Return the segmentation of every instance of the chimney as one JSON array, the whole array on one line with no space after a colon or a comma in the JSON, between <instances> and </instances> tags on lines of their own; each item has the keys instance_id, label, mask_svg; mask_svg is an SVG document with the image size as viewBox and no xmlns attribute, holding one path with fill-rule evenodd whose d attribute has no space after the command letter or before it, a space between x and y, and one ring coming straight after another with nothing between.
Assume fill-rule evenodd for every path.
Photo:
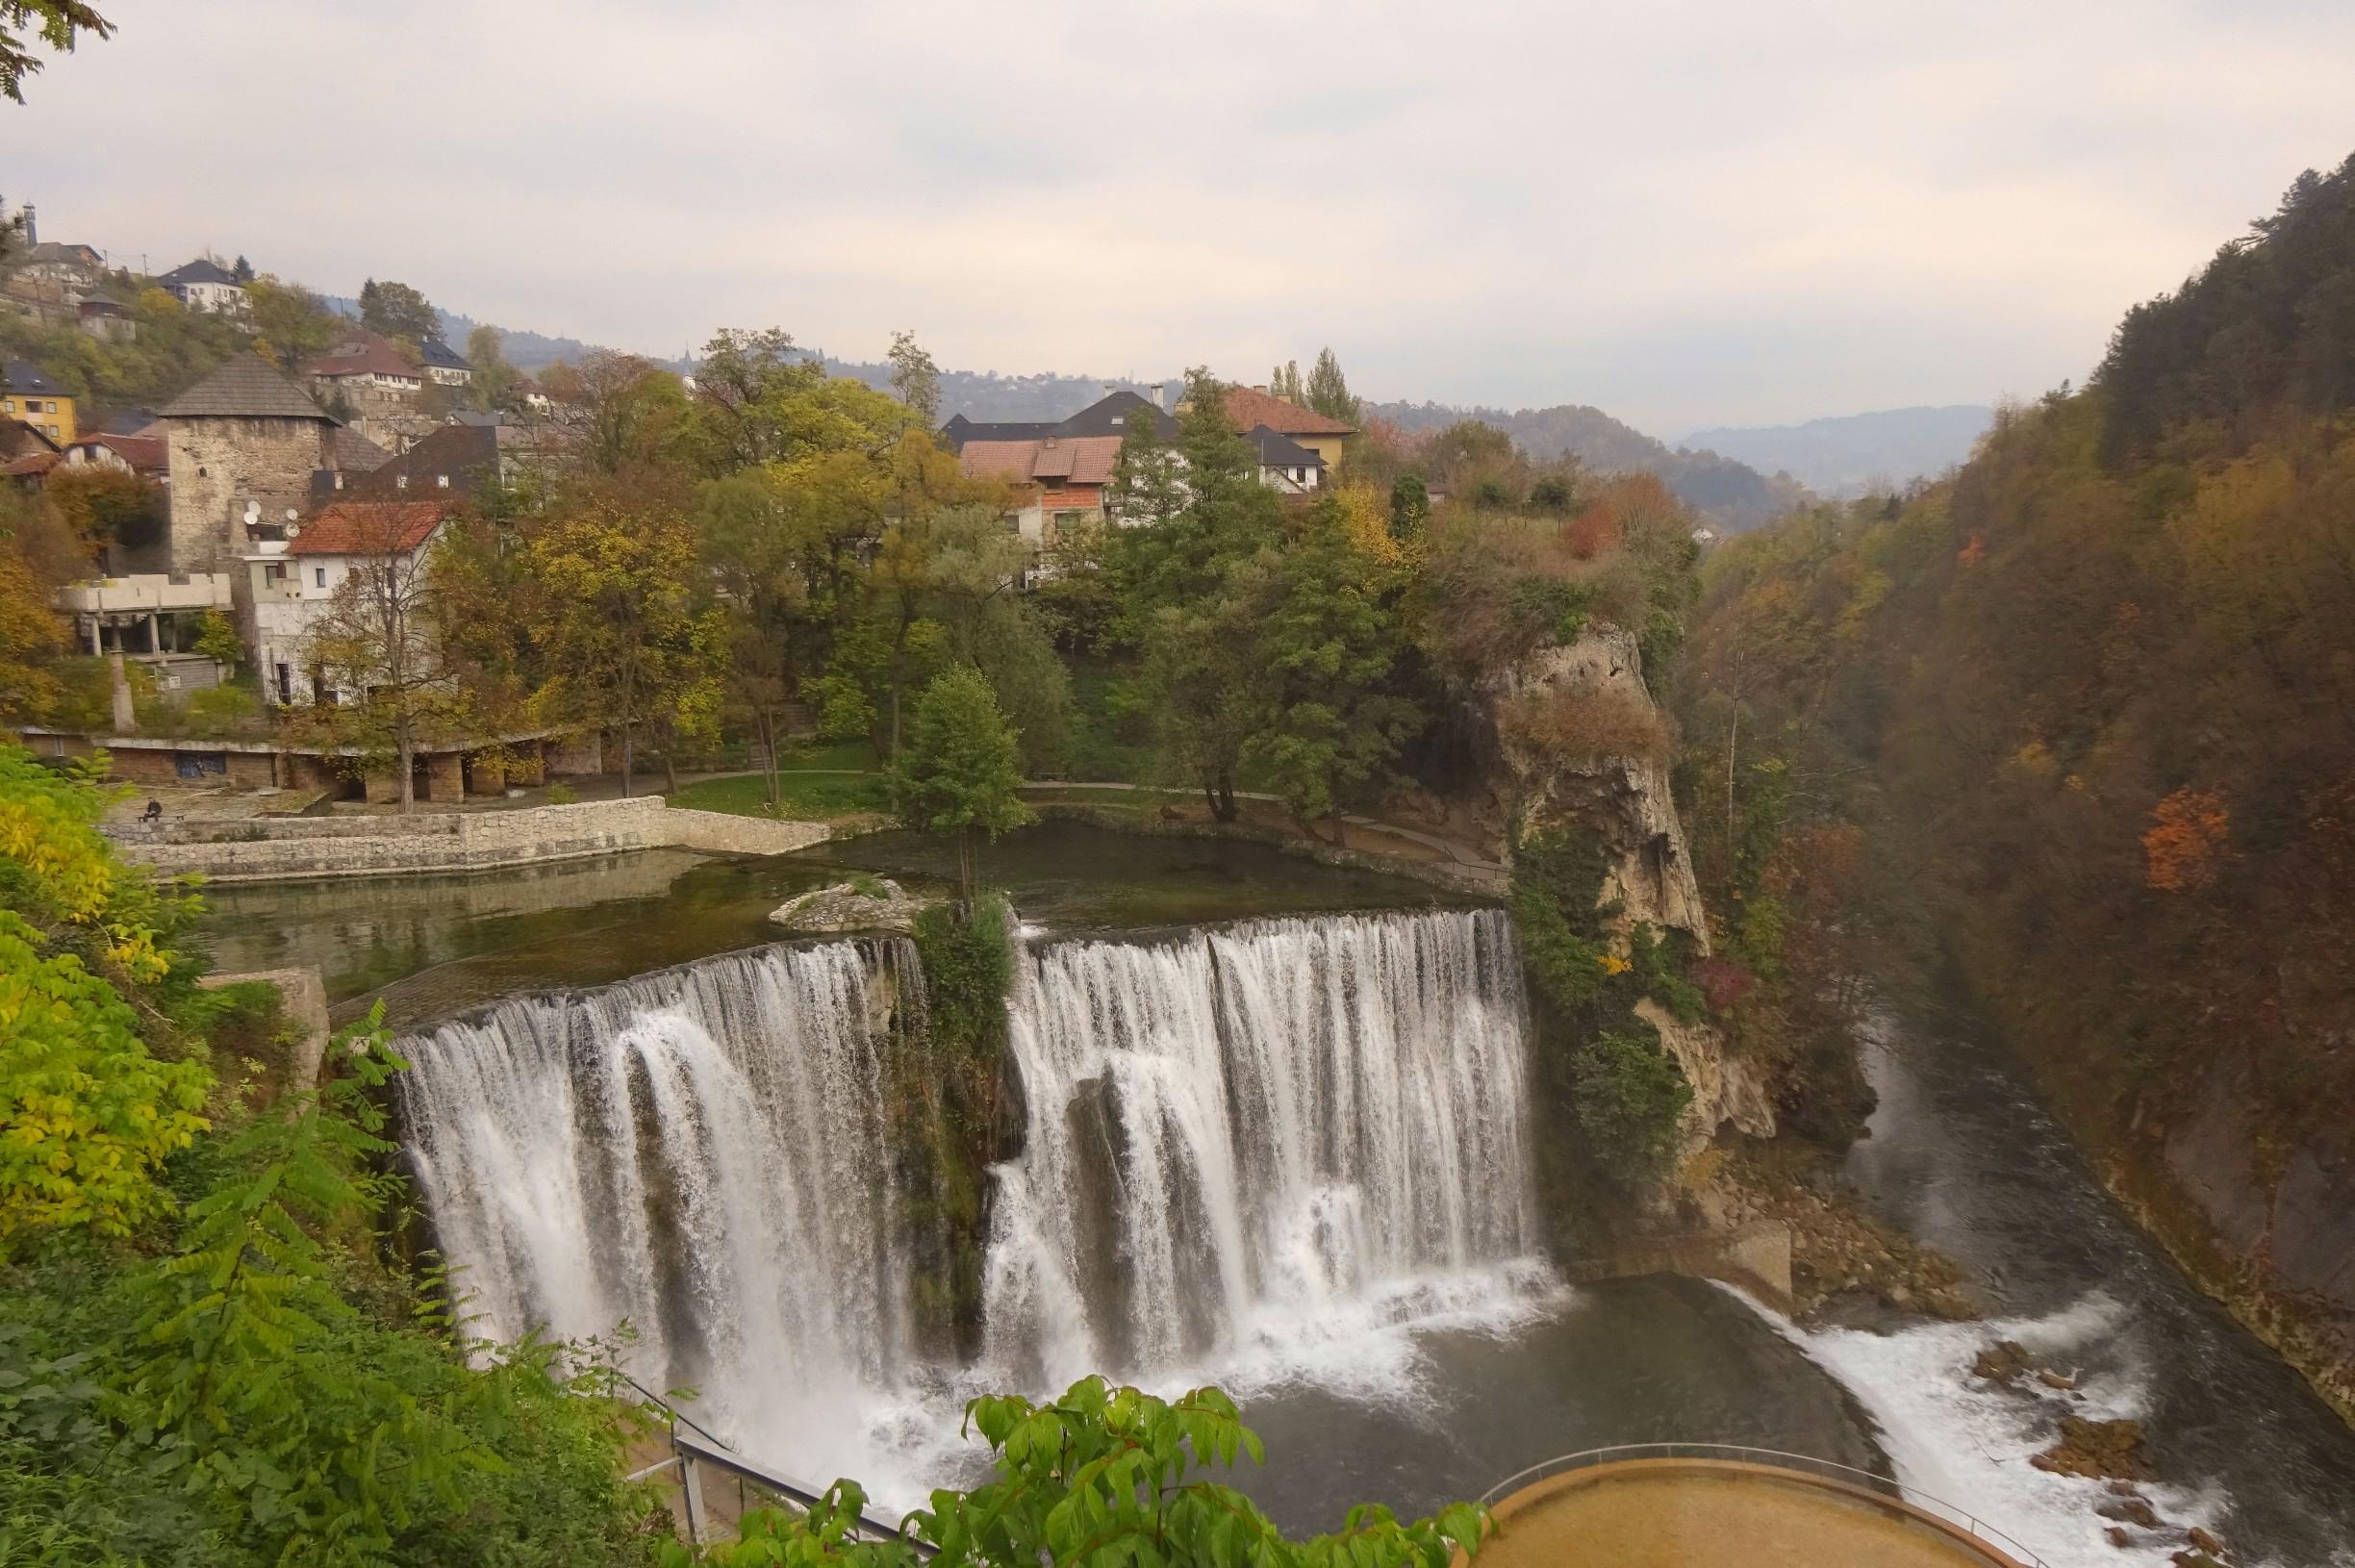
<instances>
[{"instance_id":1,"label":"chimney","mask_svg":"<svg viewBox=\"0 0 2355 1568\"><path fill-rule=\"evenodd\" d=\"M1161 383L1153 383L1147 386L1142 395L1156 411L1162 410L1165 389Z\"/></svg>"},{"instance_id":2,"label":"chimney","mask_svg":"<svg viewBox=\"0 0 2355 1568\"><path fill-rule=\"evenodd\" d=\"M1267 384L1254 384L1252 390L1258 393L1266 394L1270 393L1270 386Z\"/></svg>"},{"instance_id":3,"label":"chimney","mask_svg":"<svg viewBox=\"0 0 2355 1568\"><path fill-rule=\"evenodd\" d=\"M24 206L21 213L23 242L25 248L28 252L38 243L36 209L29 203Z\"/></svg>"}]
</instances>

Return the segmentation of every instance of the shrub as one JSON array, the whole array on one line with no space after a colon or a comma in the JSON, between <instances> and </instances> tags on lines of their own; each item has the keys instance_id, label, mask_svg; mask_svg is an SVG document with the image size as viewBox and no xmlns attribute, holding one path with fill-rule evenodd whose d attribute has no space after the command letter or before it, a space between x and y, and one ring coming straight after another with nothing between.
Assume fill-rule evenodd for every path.
<instances>
[{"instance_id":1,"label":"shrub","mask_svg":"<svg viewBox=\"0 0 2355 1568\"><path fill-rule=\"evenodd\" d=\"M548 804L567 804L575 803L578 798L577 792L569 784L561 781L547 786L544 798Z\"/></svg>"},{"instance_id":2,"label":"shrub","mask_svg":"<svg viewBox=\"0 0 2355 1568\"><path fill-rule=\"evenodd\" d=\"M1656 763L1667 760L1672 743L1663 718L1647 698L1612 687L1594 693L1551 692L1519 697L1500 709L1499 730L1507 739L1532 749L1572 759L1616 756Z\"/></svg>"},{"instance_id":3,"label":"shrub","mask_svg":"<svg viewBox=\"0 0 2355 1568\"><path fill-rule=\"evenodd\" d=\"M1662 1175L1677 1147L1679 1123L1693 1095L1678 1064L1664 1050L1655 1030L1639 1025L1633 1028L1602 1030L1579 1048L1573 1058L1577 1119L1599 1164L1632 1185Z\"/></svg>"}]
</instances>

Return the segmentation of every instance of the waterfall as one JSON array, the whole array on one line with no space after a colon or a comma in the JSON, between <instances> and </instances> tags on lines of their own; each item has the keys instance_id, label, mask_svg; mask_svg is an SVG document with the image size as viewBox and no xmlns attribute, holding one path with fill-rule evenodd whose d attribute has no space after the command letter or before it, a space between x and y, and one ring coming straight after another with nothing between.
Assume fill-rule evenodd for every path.
<instances>
[{"instance_id":1,"label":"waterfall","mask_svg":"<svg viewBox=\"0 0 2355 1568\"><path fill-rule=\"evenodd\" d=\"M991 1362L1049 1387L1092 1369L1143 1378L1194 1368L1229 1376L1313 1368L1320 1348L1360 1354L1367 1330L1468 1307L1493 1306L1529 1273L1532 1235L1525 1155L1524 1004L1511 927L1501 911L1261 920L1152 944L1094 940L1052 943L1026 954L1014 1001L1010 1042L1026 1090L1025 1152L1000 1168L984 1301Z\"/></svg>"},{"instance_id":2,"label":"waterfall","mask_svg":"<svg viewBox=\"0 0 2355 1568\"><path fill-rule=\"evenodd\" d=\"M396 1047L414 1065L400 1079L411 1157L441 1245L482 1337L507 1341L536 1328L560 1337L610 1336L623 1320L636 1331L622 1363L649 1388L697 1388L696 1419L784 1463L804 1453L820 1471L841 1458L839 1435L868 1418L909 1363L909 1260L893 1210L880 1053L900 974L915 974L912 945L896 942L733 953L582 994L519 998Z\"/></svg>"},{"instance_id":3,"label":"waterfall","mask_svg":"<svg viewBox=\"0 0 2355 1568\"><path fill-rule=\"evenodd\" d=\"M519 998L402 1042L405 1131L440 1243L485 1337L608 1335L624 1319L637 1334L623 1361L645 1384L699 1389L696 1417L747 1452L816 1478L859 1473L885 1491L920 1497L924 1464L911 1450L952 1445L959 1386L1054 1388L1090 1370L1158 1383L1198 1376L1232 1383L1362 1371L1417 1325L1494 1318L1536 1276L1525 1158L1524 1005L1510 923L1502 911L1454 911L1256 921L1154 940L1037 940L1021 952L1008 1022L1027 1128L1020 1154L995 1168L983 1281L984 1356L977 1368L925 1370L911 1328L915 1277L884 1091L898 999L917 992L911 943L840 943L733 953L580 994Z\"/></svg>"}]
</instances>

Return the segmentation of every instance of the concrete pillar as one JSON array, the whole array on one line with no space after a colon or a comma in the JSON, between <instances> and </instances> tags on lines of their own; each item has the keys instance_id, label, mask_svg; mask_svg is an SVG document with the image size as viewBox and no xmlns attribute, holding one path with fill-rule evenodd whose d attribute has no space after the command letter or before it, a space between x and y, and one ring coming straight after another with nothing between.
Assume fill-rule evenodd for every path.
<instances>
[{"instance_id":1,"label":"concrete pillar","mask_svg":"<svg viewBox=\"0 0 2355 1568\"><path fill-rule=\"evenodd\" d=\"M503 794L507 781L507 755L502 748L494 747L476 753L469 759L470 786L473 793L485 796L497 796Z\"/></svg>"},{"instance_id":2,"label":"concrete pillar","mask_svg":"<svg viewBox=\"0 0 2355 1568\"><path fill-rule=\"evenodd\" d=\"M463 752L434 753L427 758L427 784L424 798L436 802L453 802L463 800L465 795Z\"/></svg>"},{"instance_id":3,"label":"concrete pillar","mask_svg":"<svg viewBox=\"0 0 2355 1568\"><path fill-rule=\"evenodd\" d=\"M506 754L505 771L508 783L522 787L540 787L545 780L545 769L543 742L531 739L509 748Z\"/></svg>"},{"instance_id":4,"label":"concrete pillar","mask_svg":"<svg viewBox=\"0 0 2355 1568\"><path fill-rule=\"evenodd\" d=\"M136 715L122 653L116 650L109 659L112 687L112 719L115 734L130 734L136 732Z\"/></svg>"}]
</instances>

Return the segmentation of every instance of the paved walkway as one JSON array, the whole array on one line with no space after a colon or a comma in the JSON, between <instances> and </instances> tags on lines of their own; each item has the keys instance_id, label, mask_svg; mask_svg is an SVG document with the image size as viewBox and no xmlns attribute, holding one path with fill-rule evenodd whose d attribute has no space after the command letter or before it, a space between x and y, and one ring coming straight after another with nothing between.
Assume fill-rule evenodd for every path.
<instances>
[{"instance_id":1,"label":"paved walkway","mask_svg":"<svg viewBox=\"0 0 2355 1568\"><path fill-rule=\"evenodd\" d=\"M1428 832L1355 814L1343 814L1339 820L1347 825L1372 828L1444 853L1456 865L1482 871L1501 872L1507 870L1501 863L1484 859L1454 841ZM1023 788L1038 790L1073 790L1141 793L1196 798L1200 792L1118 782L1098 782L1026 780ZM1281 804L1281 797L1262 792L1236 792L1235 798Z\"/></svg>"}]
</instances>

